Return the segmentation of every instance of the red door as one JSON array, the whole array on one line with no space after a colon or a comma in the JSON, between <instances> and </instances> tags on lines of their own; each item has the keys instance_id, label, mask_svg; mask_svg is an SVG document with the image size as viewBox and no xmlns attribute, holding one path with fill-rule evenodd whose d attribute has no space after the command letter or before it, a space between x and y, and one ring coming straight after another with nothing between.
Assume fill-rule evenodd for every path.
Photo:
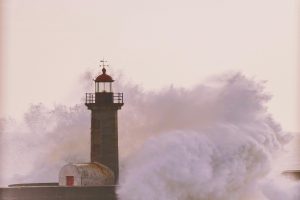
<instances>
[{"instance_id":1,"label":"red door","mask_svg":"<svg viewBox=\"0 0 300 200\"><path fill-rule=\"evenodd\" d=\"M66 185L69 186L74 186L74 176L66 176Z\"/></svg>"}]
</instances>

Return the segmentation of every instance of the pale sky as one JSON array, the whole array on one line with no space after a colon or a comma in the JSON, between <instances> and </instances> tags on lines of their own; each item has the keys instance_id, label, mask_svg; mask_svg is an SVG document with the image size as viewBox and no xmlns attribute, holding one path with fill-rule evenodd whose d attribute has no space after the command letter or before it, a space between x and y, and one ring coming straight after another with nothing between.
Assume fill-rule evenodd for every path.
<instances>
[{"instance_id":1,"label":"pale sky","mask_svg":"<svg viewBox=\"0 0 300 200\"><path fill-rule=\"evenodd\" d=\"M181 87L190 87L203 81L209 77L231 71L239 71L250 77L254 77L258 80L267 80L267 91L274 95L269 105L270 111L286 131L300 131L299 120L299 44L299 0L187 0L183 1L173 0L128 0L124 1L82 0L4 0L4 22L3 26L4 42L4 89L3 98L6 116L19 117L27 109L29 104L42 102L50 106L57 103L62 103L66 104L79 102L84 94L73 95L71 101L70 96L79 86L80 77L87 70L96 70L100 59L106 57L114 71L122 71L125 77L149 90L156 90L171 84Z\"/></svg>"}]
</instances>

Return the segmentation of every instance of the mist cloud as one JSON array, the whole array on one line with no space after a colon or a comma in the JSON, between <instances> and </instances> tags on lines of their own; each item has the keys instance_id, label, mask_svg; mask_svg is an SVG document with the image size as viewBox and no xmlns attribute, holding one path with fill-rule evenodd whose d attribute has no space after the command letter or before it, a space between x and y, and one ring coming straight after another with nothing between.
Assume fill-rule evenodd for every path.
<instances>
[{"instance_id":1,"label":"mist cloud","mask_svg":"<svg viewBox=\"0 0 300 200\"><path fill-rule=\"evenodd\" d=\"M150 199L185 199L189 200L198 199L246 199L247 195L251 197L256 196L269 199L268 191L273 189L261 189L266 177L272 168L271 163L274 156L289 140L288 134L281 130L280 125L274 121L268 111L266 105L271 95L264 93L264 83L249 79L241 74L237 73L218 76L204 83L191 88L177 88L172 86L156 91L145 91L140 87L132 83L120 82L116 85L117 91L124 92L125 104L119 114L120 181L119 197L123 200ZM78 106L57 105L53 108L48 108L42 104L32 105L25 114L22 124L13 120L5 122L5 128L2 132L1 146L6 150L2 155L3 174L1 184L6 184L20 182L40 182L57 181L59 169L68 162L89 162L90 113L81 102ZM90 79L90 74L86 73L85 80ZM86 84L80 94L86 93Z\"/></svg>"}]
</instances>

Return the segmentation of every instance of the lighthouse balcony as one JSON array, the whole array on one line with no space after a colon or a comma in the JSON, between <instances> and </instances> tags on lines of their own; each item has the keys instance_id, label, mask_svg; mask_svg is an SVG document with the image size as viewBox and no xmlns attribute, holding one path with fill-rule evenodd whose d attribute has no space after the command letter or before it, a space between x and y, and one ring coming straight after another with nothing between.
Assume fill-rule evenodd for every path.
<instances>
[{"instance_id":1,"label":"lighthouse balcony","mask_svg":"<svg viewBox=\"0 0 300 200\"><path fill-rule=\"evenodd\" d=\"M85 102L86 105L101 105L105 106L112 105L121 106L124 104L123 101L123 93L102 92L101 92L97 93L86 93L86 97Z\"/></svg>"}]
</instances>

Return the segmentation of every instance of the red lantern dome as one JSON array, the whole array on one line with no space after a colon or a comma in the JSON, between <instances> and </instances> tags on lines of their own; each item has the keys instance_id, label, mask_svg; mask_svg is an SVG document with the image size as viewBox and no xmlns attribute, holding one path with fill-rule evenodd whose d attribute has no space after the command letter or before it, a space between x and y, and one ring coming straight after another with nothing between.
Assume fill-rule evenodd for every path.
<instances>
[{"instance_id":1,"label":"red lantern dome","mask_svg":"<svg viewBox=\"0 0 300 200\"><path fill-rule=\"evenodd\" d=\"M110 76L106 74L106 70L104 67L102 70L102 74L98 76L95 80L95 82L113 82L114 81L111 76Z\"/></svg>"}]
</instances>

